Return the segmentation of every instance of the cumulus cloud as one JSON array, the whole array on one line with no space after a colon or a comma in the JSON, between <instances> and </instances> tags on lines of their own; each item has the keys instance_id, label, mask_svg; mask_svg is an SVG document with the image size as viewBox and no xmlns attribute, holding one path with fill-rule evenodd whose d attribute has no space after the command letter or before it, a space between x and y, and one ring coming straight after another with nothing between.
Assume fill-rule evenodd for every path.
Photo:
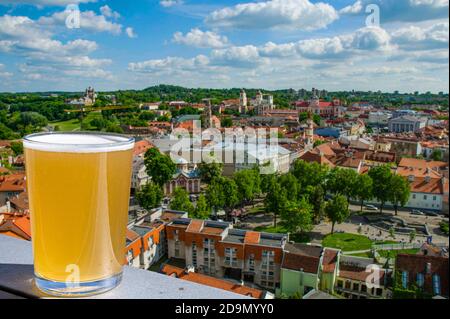
<instances>
[{"instance_id":1,"label":"cumulus cloud","mask_svg":"<svg viewBox=\"0 0 450 319\"><path fill-rule=\"evenodd\" d=\"M64 6L72 4L87 3L91 2L95 2L98 0L4 0L2 4L26 4L40 6L46 6L44 5L53 6Z\"/></svg>"},{"instance_id":2,"label":"cumulus cloud","mask_svg":"<svg viewBox=\"0 0 450 319\"><path fill-rule=\"evenodd\" d=\"M120 14L119 13L114 11L107 5L100 7L100 11L103 16L116 19L120 18Z\"/></svg>"},{"instance_id":3,"label":"cumulus cloud","mask_svg":"<svg viewBox=\"0 0 450 319\"><path fill-rule=\"evenodd\" d=\"M175 73L179 71L197 71L202 68L207 67L209 63L209 58L203 55L198 56L190 59L178 57L169 57L162 59L156 59L133 63L129 63L128 69L134 72L149 73L153 73L168 72Z\"/></svg>"},{"instance_id":4,"label":"cumulus cloud","mask_svg":"<svg viewBox=\"0 0 450 319\"><path fill-rule=\"evenodd\" d=\"M11 77L13 74L9 72L4 71L5 67L4 65L0 63L0 78L2 78Z\"/></svg>"},{"instance_id":5,"label":"cumulus cloud","mask_svg":"<svg viewBox=\"0 0 450 319\"><path fill-rule=\"evenodd\" d=\"M423 28L415 26L411 26L404 28L402 28L392 33L392 36L394 43L398 44L401 48L417 50L427 50L448 48L449 42L449 22L444 22L442 23L437 23L427 28Z\"/></svg>"},{"instance_id":6,"label":"cumulus cloud","mask_svg":"<svg viewBox=\"0 0 450 319\"><path fill-rule=\"evenodd\" d=\"M410 22L414 22L437 19L444 18L448 18L448 10L449 0L357 0L355 3L340 10L339 13L343 15L361 15L366 14L365 11L366 7L370 4L378 5L380 9L380 18L381 22L403 21Z\"/></svg>"},{"instance_id":7,"label":"cumulus cloud","mask_svg":"<svg viewBox=\"0 0 450 319\"><path fill-rule=\"evenodd\" d=\"M330 24L338 18L338 13L331 5L319 2L314 4L307 0L271 0L264 2L251 2L228 7L212 12L205 20L206 24L216 27L220 27L244 29L265 29L288 28L303 30L312 30L324 28Z\"/></svg>"},{"instance_id":8,"label":"cumulus cloud","mask_svg":"<svg viewBox=\"0 0 450 319\"><path fill-rule=\"evenodd\" d=\"M6 15L0 17L0 51L16 55L22 56L33 65L45 67L55 73L71 70L98 69L111 63L110 59L93 59L88 55L98 49L97 42L81 39L76 39L65 43L53 38L54 35L35 20L22 16L14 16Z\"/></svg>"},{"instance_id":9,"label":"cumulus cloud","mask_svg":"<svg viewBox=\"0 0 450 319\"><path fill-rule=\"evenodd\" d=\"M260 57L259 50L256 46L250 45L246 46L237 46L224 49L216 49L211 52L211 60L213 64L218 65L234 67L238 67L251 68L255 67L265 62L264 58Z\"/></svg>"},{"instance_id":10,"label":"cumulus cloud","mask_svg":"<svg viewBox=\"0 0 450 319\"><path fill-rule=\"evenodd\" d=\"M133 28L131 27L127 27L125 30L126 33L129 38L135 38L138 36L135 33Z\"/></svg>"},{"instance_id":11,"label":"cumulus cloud","mask_svg":"<svg viewBox=\"0 0 450 319\"><path fill-rule=\"evenodd\" d=\"M178 5L180 5L184 3L184 1L180 0L162 0L159 2L162 7L167 7L165 8L172 7Z\"/></svg>"},{"instance_id":12,"label":"cumulus cloud","mask_svg":"<svg viewBox=\"0 0 450 319\"><path fill-rule=\"evenodd\" d=\"M173 36L173 42L176 43L194 47L199 48L221 48L226 47L229 43L227 37L223 36L211 31L203 31L197 28L193 28L190 32L184 34L181 32L176 32Z\"/></svg>"},{"instance_id":13,"label":"cumulus cloud","mask_svg":"<svg viewBox=\"0 0 450 319\"><path fill-rule=\"evenodd\" d=\"M98 15L93 11L82 11L80 14L80 29L93 32L107 32L112 34L117 35L121 34L123 26L121 24L114 22L108 20L106 16L102 15L103 14ZM51 27L65 27L67 18L70 11L64 10L66 11L57 12L50 16L45 16L41 17L38 21L40 25Z\"/></svg>"}]
</instances>

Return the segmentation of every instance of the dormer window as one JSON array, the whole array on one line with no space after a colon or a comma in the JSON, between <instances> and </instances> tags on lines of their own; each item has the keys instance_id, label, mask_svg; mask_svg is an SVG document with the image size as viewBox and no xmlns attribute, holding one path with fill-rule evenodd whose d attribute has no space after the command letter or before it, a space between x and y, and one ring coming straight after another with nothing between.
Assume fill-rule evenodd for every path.
<instances>
[{"instance_id":1,"label":"dormer window","mask_svg":"<svg viewBox=\"0 0 450 319\"><path fill-rule=\"evenodd\" d=\"M414 175L409 175L408 178L409 181L412 182L414 181L415 177Z\"/></svg>"}]
</instances>

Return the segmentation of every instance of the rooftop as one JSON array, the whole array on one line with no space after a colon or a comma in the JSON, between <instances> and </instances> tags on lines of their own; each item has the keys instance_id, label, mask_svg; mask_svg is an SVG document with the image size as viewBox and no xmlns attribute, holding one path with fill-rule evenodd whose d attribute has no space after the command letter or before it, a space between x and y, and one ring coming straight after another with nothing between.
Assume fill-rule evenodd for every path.
<instances>
[{"instance_id":1,"label":"rooftop","mask_svg":"<svg viewBox=\"0 0 450 319\"><path fill-rule=\"evenodd\" d=\"M122 283L116 288L104 294L88 297L92 299L201 299L237 299L246 298L246 296L223 290L198 284L149 271L128 267L124 267L123 278ZM49 298L35 288L33 282L33 264L32 247L30 242L16 239L0 235L0 295L15 298ZM12 251L16 252L13 254L9 253Z\"/></svg>"}]
</instances>

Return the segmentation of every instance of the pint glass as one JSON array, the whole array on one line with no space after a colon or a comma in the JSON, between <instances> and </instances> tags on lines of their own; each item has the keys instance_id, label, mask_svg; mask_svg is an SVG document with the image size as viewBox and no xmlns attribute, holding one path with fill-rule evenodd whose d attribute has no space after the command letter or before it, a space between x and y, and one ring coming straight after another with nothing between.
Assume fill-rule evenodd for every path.
<instances>
[{"instance_id":1,"label":"pint glass","mask_svg":"<svg viewBox=\"0 0 450 319\"><path fill-rule=\"evenodd\" d=\"M67 296L81 296L99 293L112 289L120 283L125 254L126 231L131 180L132 158L134 139L112 134L70 133L40 133L24 137L27 187L29 201L34 261L35 283L39 289L52 295Z\"/></svg>"}]
</instances>

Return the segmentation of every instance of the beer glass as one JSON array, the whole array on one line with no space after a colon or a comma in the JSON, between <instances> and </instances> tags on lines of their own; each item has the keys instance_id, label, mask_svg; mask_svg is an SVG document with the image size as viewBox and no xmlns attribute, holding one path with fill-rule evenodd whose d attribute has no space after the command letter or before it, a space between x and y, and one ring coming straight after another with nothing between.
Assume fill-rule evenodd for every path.
<instances>
[{"instance_id":1,"label":"beer glass","mask_svg":"<svg viewBox=\"0 0 450 319\"><path fill-rule=\"evenodd\" d=\"M35 282L37 287L48 294L62 296L84 296L104 292L113 288L120 283L125 256L126 228L127 224L134 139L113 134L71 133L41 133L30 135L24 138L27 188L29 199L34 262Z\"/></svg>"}]
</instances>

